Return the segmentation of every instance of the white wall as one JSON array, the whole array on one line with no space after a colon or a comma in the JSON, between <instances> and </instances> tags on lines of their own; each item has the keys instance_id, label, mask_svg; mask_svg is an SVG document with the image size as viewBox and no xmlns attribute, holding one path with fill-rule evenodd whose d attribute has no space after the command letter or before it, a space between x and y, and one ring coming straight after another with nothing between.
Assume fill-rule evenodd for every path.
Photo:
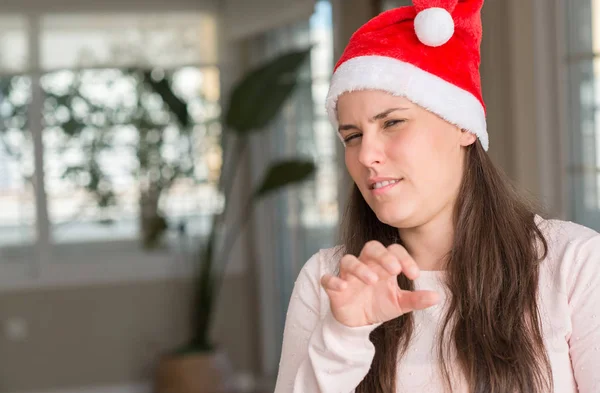
<instances>
[{"instance_id":1,"label":"white wall","mask_svg":"<svg viewBox=\"0 0 600 393\"><path fill-rule=\"evenodd\" d=\"M217 11L220 3L219 0L117 0L88 1L73 0L2 0L0 3L0 13L14 12L18 13L63 12L118 11L132 11L136 12L166 10L196 10Z\"/></svg>"},{"instance_id":2,"label":"white wall","mask_svg":"<svg viewBox=\"0 0 600 393\"><path fill-rule=\"evenodd\" d=\"M222 0L222 10L224 18L224 26L229 38L236 40L247 38L250 36L256 35L284 25L292 24L296 21L305 20L313 14L316 0Z\"/></svg>"}]
</instances>

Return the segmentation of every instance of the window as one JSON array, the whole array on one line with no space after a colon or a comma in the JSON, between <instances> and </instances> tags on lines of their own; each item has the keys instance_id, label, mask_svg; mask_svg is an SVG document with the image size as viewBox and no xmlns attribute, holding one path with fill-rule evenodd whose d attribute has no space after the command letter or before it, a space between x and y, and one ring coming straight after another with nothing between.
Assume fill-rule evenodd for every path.
<instances>
[{"instance_id":1,"label":"window","mask_svg":"<svg viewBox=\"0 0 600 393\"><path fill-rule=\"evenodd\" d=\"M211 97L218 88L218 69L210 66L177 68L168 78L177 93L187 101L195 123L190 130L183 129L170 121L170 114L159 98L143 87L144 78L138 71L127 72L117 69L98 69L79 71L59 71L45 74L42 78L42 87L46 94L44 116L46 125L44 136L45 180L52 239L58 243L130 239L137 239L141 200L157 185L160 207L172 225L180 220L199 234L204 234L205 228L198 227L199 214L206 215L214 210L207 203L206 179L215 175L210 173L205 161L211 151L218 151L217 140L218 124L210 128L202 123L218 115L217 97Z\"/></svg>"},{"instance_id":2,"label":"window","mask_svg":"<svg viewBox=\"0 0 600 393\"><path fill-rule=\"evenodd\" d=\"M207 234L211 214L220 208L214 185L221 166L219 113L220 81L217 54L216 16L200 12L153 13L73 14L45 14L38 17L0 16L0 185L0 251L3 257L0 267L11 260L27 271L48 269L48 264L86 265L95 262L107 268L135 260L151 271L153 260L157 264L174 253L157 252L154 257L141 253L141 236L152 240L152 230L166 226L157 218L164 217L168 226L164 237L166 246L180 252L181 233L195 237ZM183 126L160 93L165 87L184 102L189 114L190 124ZM163 243L146 243L163 250Z\"/></svg>"},{"instance_id":3,"label":"window","mask_svg":"<svg viewBox=\"0 0 600 393\"><path fill-rule=\"evenodd\" d=\"M600 87L600 64L598 56L600 55L600 0L570 0L563 3L566 8L567 25L566 50L566 68L568 75L567 97L569 106L567 110L568 118L568 132L569 147L568 178L571 195L571 218L582 224L600 231Z\"/></svg>"}]
</instances>

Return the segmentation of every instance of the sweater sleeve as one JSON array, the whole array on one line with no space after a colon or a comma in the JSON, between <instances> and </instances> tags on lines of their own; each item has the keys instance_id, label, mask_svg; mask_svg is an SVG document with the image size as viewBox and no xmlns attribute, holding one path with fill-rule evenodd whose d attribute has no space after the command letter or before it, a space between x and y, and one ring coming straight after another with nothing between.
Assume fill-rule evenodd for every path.
<instances>
[{"instance_id":1,"label":"sweater sleeve","mask_svg":"<svg viewBox=\"0 0 600 393\"><path fill-rule=\"evenodd\" d=\"M579 393L594 393L600 390L600 375L598 371L600 367L600 235L595 235L581 243L575 255L574 268L571 272L569 302L571 313L571 321L572 331L569 341L571 362L578 387Z\"/></svg>"},{"instance_id":2,"label":"sweater sleeve","mask_svg":"<svg viewBox=\"0 0 600 393\"><path fill-rule=\"evenodd\" d=\"M333 317L327 305L327 310L321 310L321 304L330 304L326 302L321 302L321 295L326 296L320 285L321 273L320 254L315 254L302 269L295 284L289 306L285 324L282 351L275 393L352 393L369 370L375 351L373 344L369 341L369 335L376 325L355 328L351 328L341 324Z\"/></svg>"}]
</instances>

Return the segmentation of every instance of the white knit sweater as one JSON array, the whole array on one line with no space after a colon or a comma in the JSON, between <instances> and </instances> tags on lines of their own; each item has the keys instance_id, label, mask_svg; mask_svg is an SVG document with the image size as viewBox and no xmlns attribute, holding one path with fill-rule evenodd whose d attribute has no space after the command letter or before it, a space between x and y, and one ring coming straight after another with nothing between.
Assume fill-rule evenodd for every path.
<instances>
[{"instance_id":1,"label":"white knit sweater","mask_svg":"<svg viewBox=\"0 0 600 393\"><path fill-rule=\"evenodd\" d=\"M550 358L556 393L600 393L600 234L571 222L539 220L539 224L549 242L549 252L540 272L539 303L545 344ZM284 334L282 354L275 393L351 393L366 375L370 367L375 351L368 337L375 326L349 328L337 322L330 312L328 297L320 285L320 279L323 274L333 272L341 256L337 249L326 249L317 253L305 264L296 282L289 306ZM397 391L405 393L424 392L433 393L444 392L437 360L437 332L446 302L443 272L422 271L415 283L415 288L437 290L443 298L437 306L421 311L414 311L416 329L408 350L397 365ZM455 392L467 392L463 378L454 378L453 387Z\"/></svg>"}]
</instances>

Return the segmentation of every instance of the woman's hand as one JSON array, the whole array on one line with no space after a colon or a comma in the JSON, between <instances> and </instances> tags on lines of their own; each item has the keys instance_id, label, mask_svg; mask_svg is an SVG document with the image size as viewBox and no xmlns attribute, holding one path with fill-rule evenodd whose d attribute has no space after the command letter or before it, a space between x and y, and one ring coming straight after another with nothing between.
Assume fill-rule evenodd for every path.
<instances>
[{"instance_id":1,"label":"woman's hand","mask_svg":"<svg viewBox=\"0 0 600 393\"><path fill-rule=\"evenodd\" d=\"M328 295L333 316L341 323L350 327L357 327L386 322L413 310L422 309L435 305L439 300L438 293L431 291L409 291L401 290L397 283L397 277L401 272L412 280L418 277L420 271L417 265L404 247L396 244L386 247L376 241L371 241L364 246L358 258L351 255L345 255L340 262L340 272L339 277L328 275L322 277L321 283Z\"/></svg>"}]
</instances>

